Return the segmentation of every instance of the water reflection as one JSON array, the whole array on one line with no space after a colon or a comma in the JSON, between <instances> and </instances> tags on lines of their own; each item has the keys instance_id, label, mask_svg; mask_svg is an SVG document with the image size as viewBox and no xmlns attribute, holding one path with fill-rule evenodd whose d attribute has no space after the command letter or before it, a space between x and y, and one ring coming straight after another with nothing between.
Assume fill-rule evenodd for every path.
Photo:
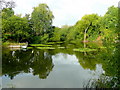
<instances>
[{"instance_id":1,"label":"water reflection","mask_svg":"<svg viewBox=\"0 0 120 90\"><path fill-rule=\"evenodd\" d=\"M105 72L103 75L102 73L98 79L91 80L90 83L89 81L87 87L103 88L120 88L120 67L119 69L120 65L120 55L119 57L120 53L120 45L118 44L111 44L108 46L107 44L107 48L106 48L103 53L102 51L100 55L99 53L99 58L101 58L100 62L102 65L102 67Z\"/></svg>"},{"instance_id":2,"label":"water reflection","mask_svg":"<svg viewBox=\"0 0 120 90\"><path fill-rule=\"evenodd\" d=\"M56 83L56 87L62 87L62 85L65 87L104 87L102 88L111 87L120 87L120 58L119 56L120 50L118 47L118 45L109 45L109 46L105 44L104 46L102 45L101 47L94 44L85 45L88 47L97 48L97 51L95 52L74 52L73 49L74 48L78 46L70 45L65 45L67 47L65 49L61 49L57 48L54 50L39 50L35 49L25 50L15 50L3 49L2 54L3 63L2 67L3 71L3 76L6 76L10 78L10 79L14 79L15 76L22 73L30 73L35 76L39 76L40 79L44 79L48 80L46 82L42 81L43 82L39 81L39 83L43 84L43 83L49 87L53 87L52 86L50 83L52 80L55 85ZM76 84L72 83L68 85L64 86L65 84L64 82L68 83L73 81L77 83ZM43 85L43 86L40 87L48 87ZM65 46L63 45L61 45L61 46ZM51 77L50 75L51 72ZM66 76L69 75L71 76ZM75 79L70 79L73 78ZM79 83L80 85L77 84ZM54 80L53 78L54 76ZM59 82L59 86L58 84Z\"/></svg>"},{"instance_id":3,"label":"water reflection","mask_svg":"<svg viewBox=\"0 0 120 90\"><path fill-rule=\"evenodd\" d=\"M6 76L6 75L10 77L12 79L18 74L22 72L26 73L30 73L30 72L34 74L32 75L40 75L38 76L42 79L44 79L49 75L50 71L52 71L53 66L54 66L52 62L52 58L50 54L49 56L49 53L39 50L25 50L27 51L21 50L11 51L7 50L3 50L3 54L2 58L3 56L2 60L3 58L2 72L3 72L2 74Z\"/></svg>"}]
</instances>

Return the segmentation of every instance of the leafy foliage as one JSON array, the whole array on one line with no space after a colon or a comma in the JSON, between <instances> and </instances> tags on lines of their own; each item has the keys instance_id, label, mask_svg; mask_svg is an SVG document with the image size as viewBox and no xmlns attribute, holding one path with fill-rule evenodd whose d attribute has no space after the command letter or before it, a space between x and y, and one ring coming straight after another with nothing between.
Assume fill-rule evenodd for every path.
<instances>
[{"instance_id":1,"label":"leafy foliage","mask_svg":"<svg viewBox=\"0 0 120 90\"><path fill-rule=\"evenodd\" d=\"M38 7L34 7L34 9L32 13L31 20L33 24L33 28L35 31L37 35L42 35L48 31L51 27L52 23L53 15L49 8L46 4L39 4L39 6Z\"/></svg>"},{"instance_id":2,"label":"leafy foliage","mask_svg":"<svg viewBox=\"0 0 120 90\"><path fill-rule=\"evenodd\" d=\"M52 26L52 21L54 17L52 13L52 12L47 5L47 4L42 3L44 4L40 4L36 7L34 7L34 9L31 15L30 14L26 14L23 18L19 15L14 15L14 12L12 8L3 8L1 13L2 17L2 24L3 28L2 32L3 38L2 37L3 42L9 41L20 42L26 42L37 44L43 44L53 42L65 42L77 44L77 43L84 42L108 41L113 42L113 43L117 41L118 37L118 33L117 29L119 25L118 24L118 19L117 14L118 16L118 8L113 6L109 7L108 10L104 16L99 16L96 14L90 14L83 16L81 20L78 21L75 25L71 26L65 25L60 28L55 26Z\"/></svg>"},{"instance_id":3,"label":"leafy foliage","mask_svg":"<svg viewBox=\"0 0 120 90\"><path fill-rule=\"evenodd\" d=\"M2 30L3 28L2 34L3 32L3 39L7 40L12 39L13 41L20 42L24 41L24 40L29 38L30 37L31 29L30 30L29 25L27 19L18 17L19 16L13 16L15 15L12 16L6 20L3 20L2 27L3 25Z\"/></svg>"}]
</instances>

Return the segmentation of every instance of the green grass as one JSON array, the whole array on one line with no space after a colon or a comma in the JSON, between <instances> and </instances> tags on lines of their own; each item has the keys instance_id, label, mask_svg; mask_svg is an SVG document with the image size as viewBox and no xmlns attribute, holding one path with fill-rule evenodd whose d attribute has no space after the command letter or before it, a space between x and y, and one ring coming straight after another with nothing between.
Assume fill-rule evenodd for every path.
<instances>
[{"instance_id":1,"label":"green grass","mask_svg":"<svg viewBox=\"0 0 120 90\"><path fill-rule=\"evenodd\" d=\"M9 42L5 42L1 44L4 46L11 44Z\"/></svg>"},{"instance_id":2,"label":"green grass","mask_svg":"<svg viewBox=\"0 0 120 90\"><path fill-rule=\"evenodd\" d=\"M1 44L4 46L15 45L25 45L27 43L15 43L9 42L5 42Z\"/></svg>"},{"instance_id":3,"label":"green grass","mask_svg":"<svg viewBox=\"0 0 120 90\"><path fill-rule=\"evenodd\" d=\"M60 49L65 49L65 47L57 47Z\"/></svg>"},{"instance_id":4,"label":"green grass","mask_svg":"<svg viewBox=\"0 0 120 90\"><path fill-rule=\"evenodd\" d=\"M64 42L56 42L56 44L62 44Z\"/></svg>"},{"instance_id":5,"label":"green grass","mask_svg":"<svg viewBox=\"0 0 120 90\"><path fill-rule=\"evenodd\" d=\"M72 44L76 44L76 41L71 41L68 43Z\"/></svg>"},{"instance_id":6,"label":"green grass","mask_svg":"<svg viewBox=\"0 0 120 90\"><path fill-rule=\"evenodd\" d=\"M105 47L98 47L102 49L105 48L107 47Z\"/></svg>"},{"instance_id":7,"label":"green grass","mask_svg":"<svg viewBox=\"0 0 120 90\"><path fill-rule=\"evenodd\" d=\"M52 47L52 45L64 43L62 42L49 42L45 44L29 44L30 46L37 47Z\"/></svg>"},{"instance_id":8,"label":"green grass","mask_svg":"<svg viewBox=\"0 0 120 90\"><path fill-rule=\"evenodd\" d=\"M30 44L30 46L39 47L51 47L53 45L49 45L41 44Z\"/></svg>"},{"instance_id":9,"label":"green grass","mask_svg":"<svg viewBox=\"0 0 120 90\"><path fill-rule=\"evenodd\" d=\"M65 42L49 42L45 44L53 45L56 44L61 44Z\"/></svg>"},{"instance_id":10,"label":"green grass","mask_svg":"<svg viewBox=\"0 0 120 90\"><path fill-rule=\"evenodd\" d=\"M86 52L97 51L97 49L84 48L80 48L78 49L73 49L73 51Z\"/></svg>"},{"instance_id":11,"label":"green grass","mask_svg":"<svg viewBox=\"0 0 120 90\"><path fill-rule=\"evenodd\" d=\"M35 47L38 49L56 49L53 47Z\"/></svg>"}]
</instances>

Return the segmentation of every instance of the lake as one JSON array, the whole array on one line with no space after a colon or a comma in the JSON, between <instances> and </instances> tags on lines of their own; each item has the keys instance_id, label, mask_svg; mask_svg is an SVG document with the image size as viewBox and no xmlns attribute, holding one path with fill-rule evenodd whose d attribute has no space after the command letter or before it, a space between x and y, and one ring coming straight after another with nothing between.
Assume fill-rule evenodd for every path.
<instances>
[{"instance_id":1,"label":"lake","mask_svg":"<svg viewBox=\"0 0 120 90\"><path fill-rule=\"evenodd\" d=\"M102 45L94 43L93 43L85 45L88 48L93 48L97 50L95 51L74 51L74 48L79 48L79 47L83 48L83 44L78 45L68 44L67 45L63 44L54 45L55 49L38 49L35 47L28 49L9 49L3 48L2 53L2 76L1 74L2 82L2 87L5 88L83 88L98 87L109 88L120 87L120 73L119 75L120 69L120 61L118 52L118 48L114 45L102 44Z\"/></svg>"}]
</instances>

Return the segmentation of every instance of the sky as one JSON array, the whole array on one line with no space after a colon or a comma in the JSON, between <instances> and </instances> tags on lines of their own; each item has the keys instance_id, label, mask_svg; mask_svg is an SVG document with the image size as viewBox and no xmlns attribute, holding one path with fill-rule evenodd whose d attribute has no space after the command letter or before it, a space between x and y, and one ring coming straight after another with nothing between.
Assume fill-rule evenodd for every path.
<instances>
[{"instance_id":1,"label":"sky","mask_svg":"<svg viewBox=\"0 0 120 90\"><path fill-rule=\"evenodd\" d=\"M51 11L52 11L55 18L53 20L53 25L56 26L61 27L63 25L73 25L85 15L88 14L97 13L99 15L103 16L107 10L108 8L109 7L113 5L116 6L118 6L118 3L120 0L12 0L15 1L16 5L15 10L14 8L15 14L22 14L24 16L26 14L31 14L33 10L33 7L35 7L39 5L41 3L46 3L49 7Z\"/></svg>"}]
</instances>

